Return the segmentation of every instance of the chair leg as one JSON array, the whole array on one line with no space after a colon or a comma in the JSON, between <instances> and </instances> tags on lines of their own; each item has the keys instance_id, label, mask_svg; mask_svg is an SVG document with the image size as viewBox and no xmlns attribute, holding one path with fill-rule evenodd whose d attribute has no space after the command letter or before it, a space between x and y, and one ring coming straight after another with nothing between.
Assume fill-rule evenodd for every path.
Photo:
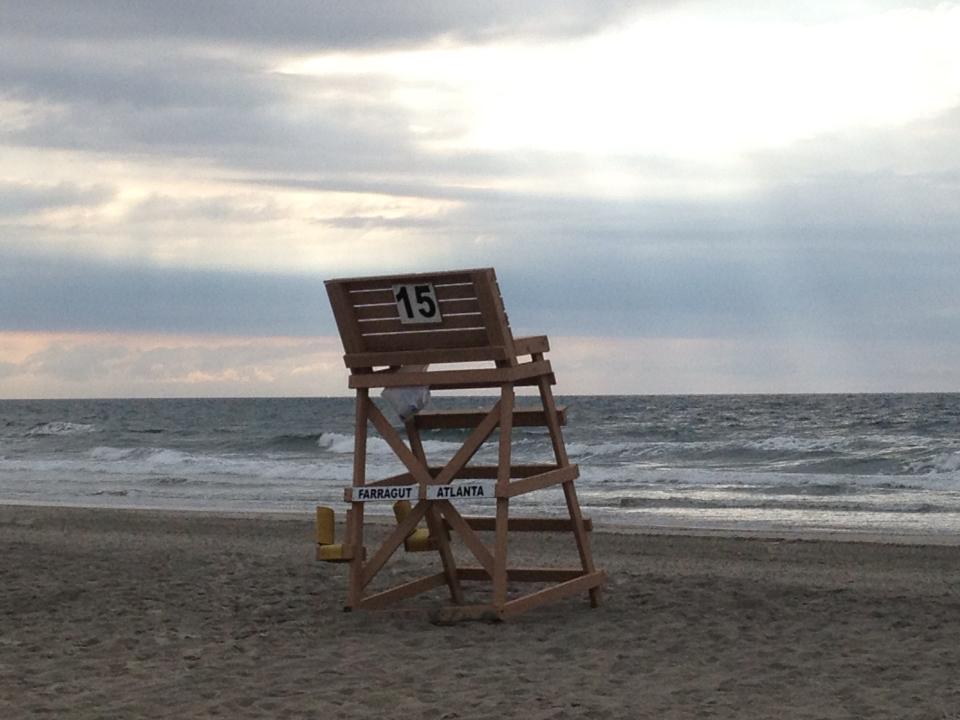
<instances>
[{"instance_id":1,"label":"chair leg","mask_svg":"<svg viewBox=\"0 0 960 720\"><path fill-rule=\"evenodd\" d=\"M584 524L582 514L573 481L569 481L562 484L565 501L572 524L582 567L585 573L591 573L595 571L589 537ZM569 466L569 458L566 451L561 429L556 414L556 406L548 380L540 377L538 385L557 464L562 467ZM589 590L591 606L596 608L600 602L600 588L594 587Z\"/></svg>"},{"instance_id":2,"label":"chair leg","mask_svg":"<svg viewBox=\"0 0 960 720\"><path fill-rule=\"evenodd\" d=\"M502 609L507 600L507 563L509 512L509 498L500 496L500 490L505 490L510 481L512 457L512 434L513 412L515 396L513 386L505 383L501 387L499 427L500 425L499 441L496 512L494 558L493 595L493 604L498 610Z\"/></svg>"},{"instance_id":3,"label":"chair leg","mask_svg":"<svg viewBox=\"0 0 960 720\"><path fill-rule=\"evenodd\" d=\"M349 544L354 548L354 555L350 562L348 597L346 609L352 609L358 607L361 600L362 590L364 522L364 502L353 502L348 523ZM365 389L358 389L356 398L355 439L353 475L352 483L355 488L365 485L365 480L369 391Z\"/></svg>"}]
</instances>

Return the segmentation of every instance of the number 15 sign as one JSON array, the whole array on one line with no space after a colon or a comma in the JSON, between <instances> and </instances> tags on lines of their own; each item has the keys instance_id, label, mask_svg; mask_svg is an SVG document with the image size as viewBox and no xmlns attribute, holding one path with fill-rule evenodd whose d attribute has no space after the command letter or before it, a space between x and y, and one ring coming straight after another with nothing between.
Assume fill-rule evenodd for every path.
<instances>
[{"instance_id":1,"label":"number 15 sign","mask_svg":"<svg viewBox=\"0 0 960 720\"><path fill-rule=\"evenodd\" d=\"M406 284L393 286L393 294L398 307L400 322L406 324L441 323L442 319L434 287L428 283L421 284Z\"/></svg>"}]
</instances>

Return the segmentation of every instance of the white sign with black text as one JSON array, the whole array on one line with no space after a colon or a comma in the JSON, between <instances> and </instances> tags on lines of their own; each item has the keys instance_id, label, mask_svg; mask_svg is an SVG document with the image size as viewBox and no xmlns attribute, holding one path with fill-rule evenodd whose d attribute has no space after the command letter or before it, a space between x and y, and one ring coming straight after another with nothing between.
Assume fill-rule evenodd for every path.
<instances>
[{"instance_id":1,"label":"white sign with black text","mask_svg":"<svg viewBox=\"0 0 960 720\"><path fill-rule=\"evenodd\" d=\"M351 488L352 494L351 500L355 502L386 501L411 500L415 499L417 494L417 485L406 485L404 486L363 486Z\"/></svg>"},{"instance_id":2,"label":"white sign with black text","mask_svg":"<svg viewBox=\"0 0 960 720\"><path fill-rule=\"evenodd\" d=\"M439 303L435 289L432 284L426 283L418 284L393 285L393 295L398 308L399 318L402 324L413 324L442 323Z\"/></svg>"},{"instance_id":3,"label":"white sign with black text","mask_svg":"<svg viewBox=\"0 0 960 720\"><path fill-rule=\"evenodd\" d=\"M465 482L456 484L444 485L427 485L426 489L428 500L486 499L495 498L495 482Z\"/></svg>"}]
</instances>

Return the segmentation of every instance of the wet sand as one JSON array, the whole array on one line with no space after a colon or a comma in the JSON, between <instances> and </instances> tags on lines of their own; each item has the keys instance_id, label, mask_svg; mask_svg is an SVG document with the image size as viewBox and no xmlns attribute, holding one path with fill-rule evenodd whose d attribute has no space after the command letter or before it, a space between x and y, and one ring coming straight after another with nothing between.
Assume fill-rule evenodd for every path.
<instances>
[{"instance_id":1,"label":"wet sand","mask_svg":"<svg viewBox=\"0 0 960 720\"><path fill-rule=\"evenodd\" d=\"M853 542L820 538L740 537L719 533L612 532L600 528L592 535L596 560L611 575L602 607L591 610L584 595L539 609L505 623L431 624L424 606L442 600L442 592L389 611L343 613L346 567L314 562L311 517L0 506L0 718L524 718L891 718L960 719L960 546L878 538ZM547 564L572 550L570 537L520 536L511 539L511 557L528 564ZM396 580L415 576L434 561L404 554L387 567Z\"/></svg>"}]
</instances>

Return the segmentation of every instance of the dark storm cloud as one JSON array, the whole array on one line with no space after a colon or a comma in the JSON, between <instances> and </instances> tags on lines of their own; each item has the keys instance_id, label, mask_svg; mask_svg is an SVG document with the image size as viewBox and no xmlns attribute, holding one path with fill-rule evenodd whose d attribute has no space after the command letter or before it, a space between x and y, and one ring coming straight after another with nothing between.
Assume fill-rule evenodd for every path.
<instances>
[{"instance_id":1,"label":"dark storm cloud","mask_svg":"<svg viewBox=\"0 0 960 720\"><path fill-rule=\"evenodd\" d=\"M10 254L0 251L0 330L39 331L155 332L272 335L314 335L333 331L322 280L318 278L249 273L212 272L151 268L86 260L70 261Z\"/></svg>"},{"instance_id":2,"label":"dark storm cloud","mask_svg":"<svg viewBox=\"0 0 960 720\"><path fill-rule=\"evenodd\" d=\"M5 70L0 76L0 96L28 104L33 109L25 121L4 133L3 144L32 148L53 148L83 151L121 157L132 154L211 161L225 168L300 173L323 169L329 172L402 171L423 164L411 144L404 115L389 99L392 81L386 79L316 78L278 74L261 59L214 57L178 46L149 46L117 49L90 45L56 45L45 47L22 42L0 47L0 60Z\"/></svg>"},{"instance_id":3,"label":"dark storm cloud","mask_svg":"<svg viewBox=\"0 0 960 720\"><path fill-rule=\"evenodd\" d=\"M383 2L376 0L276 0L268 3L245 0L169 0L165 2L117 0L32 0L28 2L4 1L0 7L0 25L8 35L87 41L124 41L134 39L175 39L187 43L238 44L302 50L367 48L419 44L441 37L470 41L504 37L565 37L591 33L638 9L638 2L616 0L549 1L545 0L499 0L492 2L452 2L448 0L419 0L415 2ZM657 9L664 3L641 3Z\"/></svg>"}]
</instances>

